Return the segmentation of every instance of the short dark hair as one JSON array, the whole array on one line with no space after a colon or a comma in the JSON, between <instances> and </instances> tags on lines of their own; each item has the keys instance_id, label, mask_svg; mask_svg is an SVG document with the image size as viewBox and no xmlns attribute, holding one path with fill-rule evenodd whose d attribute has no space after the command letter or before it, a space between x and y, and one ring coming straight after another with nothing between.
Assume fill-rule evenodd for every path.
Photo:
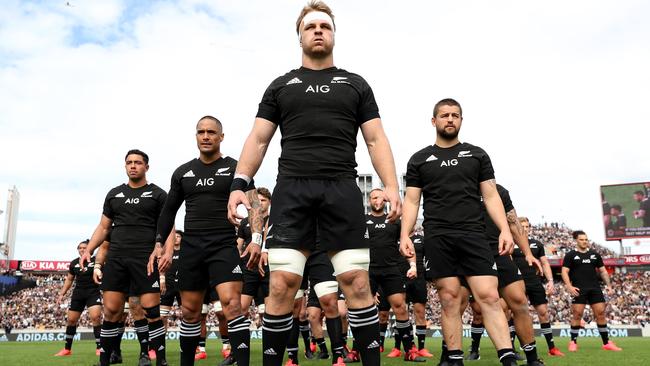
<instances>
[{"instance_id":1,"label":"short dark hair","mask_svg":"<svg viewBox=\"0 0 650 366\"><path fill-rule=\"evenodd\" d=\"M645 196L645 192L644 192L640 190L636 191L633 193L637 195Z\"/></svg>"},{"instance_id":2,"label":"short dark hair","mask_svg":"<svg viewBox=\"0 0 650 366\"><path fill-rule=\"evenodd\" d=\"M573 231L572 235L574 240L578 238L578 236L582 235L586 235L586 233L584 231L580 230L576 230L577 231Z\"/></svg>"},{"instance_id":3,"label":"short dark hair","mask_svg":"<svg viewBox=\"0 0 650 366\"><path fill-rule=\"evenodd\" d=\"M184 234L183 230L177 229L176 228L175 233L180 235L182 238L184 235Z\"/></svg>"},{"instance_id":4,"label":"short dark hair","mask_svg":"<svg viewBox=\"0 0 650 366\"><path fill-rule=\"evenodd\" d=\"M611 208L618 210L619 212L622 211L622 206L618 204L614 204L616 205L612 205Z\"/></svg>"},{"instance_id":5,"label":"short dark hair","mask_svg":"<svg viewBox=\"0 0 650 366\"><path fill-rule=\"evenodd\" d=\"M83 244L88 245L89 243L89 239L86 239L78 243L77 248L79 248L79 246Z\"/></svg>"},{"instance_id":6,"label":"short dark hair","mask_svg":"<svg viewBox=\"0 0 650 366\"><path fill-rule=\"evenodd\" d=\"M148 155L144 152L138 149L130 149L125 156L125 162L129 155L130 155L134 154L142 156L143 159L146 165L147 163L148 165L149 159Z\"/></svg>"},{"instance_id":7,"label":"short dark hair","mask_svg":"<svg viewBox=\"0 0 650 366\"><path fill-rule=\"evenodd\" d=\"M255 190L257 190L257 194L261 195L266 198L266 199L271 200L271 193L267 188L263 187L260 187Z\"/></svg>"},{"instance_id":8,"label":"short dark hair","mask_svg":"<svg viewBox=\"0 0 650 366\"><path fill-rule=\"evenodd\" d=\"M444 105L451 106L456 106L459 108L461 117L462 117L462 108L459 102L451 98L445 98L436 103L433 110L433 117L435 118L437 115L440 107Z\"/></svg>"},{"instance_id":9,"label":"short dark hair","mask_svg":"<svg viewBox=\"0 0 650 366\"><path fill-rule=\"evenodd\" d=\"M203 120L210 120L215 122L218 126L221 131L223 131L223 127L221 122L215 117L210 115L206 115L202 117L197 121L197 127L199 122L200 123Z\"/></svg>"}]
</instances>

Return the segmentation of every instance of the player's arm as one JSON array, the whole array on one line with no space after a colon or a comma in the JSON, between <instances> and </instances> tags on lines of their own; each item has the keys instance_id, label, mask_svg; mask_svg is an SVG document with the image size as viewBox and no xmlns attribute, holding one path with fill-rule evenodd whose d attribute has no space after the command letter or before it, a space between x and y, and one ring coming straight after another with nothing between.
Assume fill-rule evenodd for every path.
<instances>
[{"instance_id":1,"label":"player's arm","mask_svg":"<svg viewBox=\"0 0 650 366\"><path fill-rule=\"evenodd\" d=\"M541 264L537 258L535 258L531 251L529 244L528 238L523 228L520 223L515 209L514 208L506 213L506 217L510 231L514 241L523 253L529 266L535 266L537 271L541 273L542 272L542 268Z\"/></svg>"},{"instance_id":2,"label":"player's arm","mask_svg":"<svg viewBox=\"0 0 650 366\"><path fill-rule=\"evenodd\" d=\"M569 275L570 271L570 268L563 266L562 269L561 276L564 283L570 295L574 297L579 295L580 289L577 288L572 285ZM565 259L566 261L566 256Z\"/></svg>"},{"instance_id":3,"label":"player's arm","mask_svg":"<svg viewBox=\"0 0 650 366\"><path fill-rule=\"evenodd\" d=\"M600 275L608 290L611 290L611 280L605 266L602 266L598 268L598 270L600 273Z\"/></svg>"},{"instance_id":4,"label":"player's arm","mask_svg":"<svg viewBox=\"0 0 650 366\"><path fill-rule=\"evenodd\" d=\"M242 203L247 210L251 210L251 203L248 197L244 193L245 188L249 185L252 179L260 167L269 145L277 128L277 124L263 118L255 118L254 127L245 141L236 169L236 173L231 186L231 192L228 204L228 218L233 225L238 225L238 221L244 218L237 213L237 206Z\"/></svg>"},{"instance_id":5,"label":"player's arm","mask_svg":"<svg viewBox=\"0 0 650 366\"><path fill-rule=\"evenodd\" d=\"M103 274L101 269L105 262L106 257L110 244L108 241L104 241L99 248L95 257L95 263L93 273L93 281L97 284L101 284Z\"/></svg>"},{"instance_id":6,"label":"player's arm","mask_svg":"<svg viewBox=\"0 0 650 366\"><path fill-rule=\"evenodd\" d=\"M413 244L410 238L410 234L415 226L420 203L421 193L421 188L409 186L406 190L403 207L402 208L402 215L400 233L400 253L410 261L416 262L415 253Z\"/></svg>"},{"instance_id":7,"label":"player's arm","mask_svg":"<svg viewBox=\"0 0 650 366\"><path fill-rule=\"evenodd\" d=\"M553 294L555 292L553 276L551 267L547 257L544 255L539 258L539 259L542 266L542 272L547 281L546 289L549 294Z\"/></svg>"},{"instance_id":8,"label":"player's arm","mask_svg":"<svg viewBox=\"0 0 650 366\"><path fill-rule=\"evenodd\" d=\"M169 238L174 236L175 233L174 228L175 217L178 210L182 204L184 199L184 195L180 179L177 174L177 171L172 176L169 192L162 208L157 223L157 228L156 243L162 243L164 239L166 244L169 240ZM173 242L174 238L172 238L172 253L173 251Z\"/></svg>"},{"instance_id":9,"label":"player's arm","mask_svg":"<svg viewBox=\"0 0 650 366\"><path fill-rule=\"evenodd\" d=\"M507 220L503 203L498 193L495 179L489 179L480 183L480 189L486 209L490 217L500 231L499 240L499 255L503 255L510 252L514 245L513 240Z\"/></svg>"},{"instance_id":10,"label":"player's arm","mask_svg":"<svg viewBox=\"0 0 650 366\"><path fill-rule=\"evenodd\" d=\"M394 160L390 144L379 118L378 117L361 124L361 130L374 168L385 187L384 192L386 200L390 203L390 211L387 217L390 222L393 222L401 216L401 200L399 196L399 190Z\"/></svg>"},{"instance_id":11,"label":"player's arm","mask_svg":"<svg viewBox=\"0 0 650 366\"><path fill-rule=\"evenodd\" d=\"M63 299L69 290L72 286L75 277L72 273L68 273L65 279L64 284L61 290L57 299L58 303L62 302Z\"/></svg>"},{"instance_id":12,"label":"player's arm","mask_svg":"<svg viewBox=\"0 0 650 366\"><path fill-rule=\"evenodd\" d=\"M238 237L237 240L237 249L241 256L241 254L243 251L243 246L245 242L246 241L242 238Z\"/></svg>"},{"instance_id":13,"label":"player's arm","mask_svg":"<svg viewBox=\"0 0 650 366\"><path fill-rule=\"evenodd\" d=\"M171 264L173 256L174 247L175 241L175 227L174 226L168 235L164 245L160 248L160 243L156 242L155 245L160 250L154 250L154 253L157 253L156 258L161 281L164 281L164 274Z\"/></svg>"},{"instance_id":14,"label":"player's arm","mask_svg":"<svg viewBox=\"0 0 650 366\"><path fill-rule=\"evenodd\" d=\"M94 231L87 246L87 248L84 254L80 259L79 265L83 268L84 264L88 262L96 248L100 246L106 239L110 231L113 222L110 218L103 214L98 225Z\"/></svg>"},{"instance_id":15,"label":"player's arm","mask_svg":"<svg viewBox=\"0 0 650 366\"><path fill-rule=\"evenodd\" d=\"M247 267L252 270L257 266L260 258L264 227L264 211L256 189L252 189L245 192L245 196L250 204L250 208L248 210L248 218L251 231L251 241L242 254L241 253L242 258L248 255L250 255Z\"/></svg>"}]
</instances>

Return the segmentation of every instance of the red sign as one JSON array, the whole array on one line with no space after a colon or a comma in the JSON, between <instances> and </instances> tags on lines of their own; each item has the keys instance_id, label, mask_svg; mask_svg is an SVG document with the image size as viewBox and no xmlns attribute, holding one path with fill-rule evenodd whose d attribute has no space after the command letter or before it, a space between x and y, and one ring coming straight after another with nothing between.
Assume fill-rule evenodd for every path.
<instances>
[{"instance_id":1,"label":"red sign","mask_svg":"<svg viewBox=\"0 0 650 366\"><path fill-rule=\"evenodd\" d=\"M63 261L39 261L23 260L20 267L20 270L25 271L67 271L71 262Z\"/></svg>"},{"instance_id":2,"label":"red sign","mask_svg":"<svg viewBox=\"0 0 650 366\"><path fill-rule=\"evenodd\" d=\"M628 255L624 256L625 260L625 265L650 265L650 255Z\"/></svg>"}]
</instances>

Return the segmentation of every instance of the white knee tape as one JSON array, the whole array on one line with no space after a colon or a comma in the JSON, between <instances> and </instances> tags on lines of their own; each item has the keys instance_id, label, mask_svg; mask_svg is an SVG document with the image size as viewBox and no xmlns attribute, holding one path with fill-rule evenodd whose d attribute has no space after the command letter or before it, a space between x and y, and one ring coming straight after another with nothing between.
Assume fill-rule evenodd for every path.
<instances>
[{"instance_id":1,"label":"white knee tape","mask_svg":"<svg viewBox=\"0 0 650 366\"><path fill-rule=\"evenodd\" d=\"M261 303L263 304L261 304L257 306L257 310L259 314L264 313L265 313L265 304Z\"/></svg>"},{"instance_id":2,"label":"white knee tape","mask_svg":"<svg viewBox=\"0 0 650 366\"><path fill-rule=\"evenodd\" d=\"M201 314L208 314L209 312L209 306L208 304L204 304L202 305Z\"/></svg>"},{"instance_id":3,"label":"white knee tape","mask_svg":"<svg viewBox=\"0 0 650 366\"><path fill-rule=\"evenodd\" d=\"M296 300L300 299L304 297L304 290L302 289L298 289L298 290L295 296L295 300Z\"/></svg>"},{"instance_id":4,"label":"white knee tape","mask_svg":"<svg viewBox=\"0 0 650 366\"><path fill-rule=\"evenodd\" d=\"M165 317L169 316L170 312L170 309L165 308L164 309L161 305L160 312L161 317Z\"/></svg>"},{"instance_id":5,"label":"white knee tape","mask_svg":"<svg viewBox=\"0 0 650 366\"><path fill-rule=\"evenodd\" d=\"M280 248L269 248L268 255L269 265L270 271L284 271L296 274L302 276L307 258L299 251L294 249Z\"/></svg>"},{"instance_id":6,"label":"white knee tape","mask_svg":"<svg viewBox=\"0 0 650 366\"><path fill-rule=\"evenodd\" d=\"M349 249L340 251L330 258L334 269L334 275L337 276L343 273L354 270L363 270L368 271L369 267L370 257L368 248L362 248L358 249Z\"/></svg>"},{"instance_id":7,"label":"white knee tape","mask_svg":"<svg viewBox=\"0 0 650 366\"><path fill-rule=\"evenodd\" d=\"M325 281L314 285L314 290L318 298L329 294L338 292L338 282L336 281Z\"/></svg>"},{"instance_id":8,"label":"white knee tape","mask_svg":"<svg viewBox=\"0 0 650 366\"><path fill-rule=\"evenodd\" d=\"M223 311L222 305L220 301L216 301L213 306L213 308L215 312L219 312Z\"/></svg>"}]
</instances>

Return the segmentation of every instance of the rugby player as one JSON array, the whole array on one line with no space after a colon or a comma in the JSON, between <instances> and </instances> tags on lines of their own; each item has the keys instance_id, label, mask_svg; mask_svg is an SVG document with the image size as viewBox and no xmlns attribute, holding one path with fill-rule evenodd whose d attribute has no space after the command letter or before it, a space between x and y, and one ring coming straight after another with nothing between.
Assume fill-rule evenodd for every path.
<instances>
[{"instance_id":1,"label":"rugby player","mask_svg":"<svg viewBox=\"0 0 650 366\"><path fill-rule=\"evenodd\" d=\"M268 146L279 125L282 135L277 184L274 189L267 244L270 270L270 291L263 323L263 351L264 365L281 365L288 334L292 328L292 311L294 296L298 290L309 253L315 249L315 234L318 226L322 249L328 252L339 284L348 303L348 319L365 365L379 365L379 330L376 308L370 290L368 278L369 251L363 239L364 229L363 200L356 182L356 135L361 130L375 169L386 187L385 193L392 209L387 217L391 222L400 217L401 206L394 162L388 140L384 132L372 90L360 76L335 67L333 55L335 26L331 9L322 1L312 1L300 11L296 24L302 55L302 66L274 80L264 93L253 128L244 145L233 184L229 205L230 221L235 222L241 218L237 213L238 204L250 205L243 191L260 167Z\"/></svg>"},{"instance_id":2,"label":"rugby player","mask_svg":"<svg viewBox=\"0 0 650 366\"><path fill-rule=\"evenodd\" d=\"M215 288L228 324L228 333L235 358L240 366L249 366L250 346L250 321L241 308L242 272L239 253L237 249L235 226L228 221L226 205L237 161L221 153L220 146L224 138L222 123L214 116L204 116L197 122L195 135L199 156L176 169L172 175L170 191L161 214L158 227L158 238L165 238L172 230L176 214L182 203L185 202L186 214L178 267L178 287L181 294L182 316L180 341L182 366L193 365L201 330L201 310L207 287ZM244 187L253 208L249 210L249 218L255 238L241 256L251 255L247 267L257 266L261 245L262 214L258 196L251 183Z\"/></svg>"},{"instance_id":3,"label":"rugby player","mask_svg":"<svg viewBox=\"0 0 650 366\"><path fill-rule=\"evenodd\" d=\"M405 206L402 220L400 249L407 258L415 256L413 245L409 236L416 222L421 195L424 194L424 215L425 255L431 263L431 270L427 277L435 280L442 307L442 324L444 339L448 348L447 361L451 364L462 364L463 360L460 308L461 304L460 276L466 278L483 313L485 326L495 345L500 361L505 365L516 364L515 355L509 338L507 321L499 303L497 269L493 254L486 239L481 196L490 216L497 226L500 233L498 239L499 254L510 253L513 243L502 203L497 191L493 168L487 153L478 146L459 142L458 135L462 122L462 111L459 103L452 99L444 99L435 104L432 123L436 130L436 143L413 154L407 165Z\"/></svg>"},{"instance_id":4,"label":"rugby player","mask_svg":"<svg viewBox=\"0 0 650 366\"><path fill-rule=\"evenodd\" d=\"M149 156L138 149L127 151L125 162L128 183L117 186L109 191L105 200L101 219L91 238L86 252L80 260L80 264L90 261L90 254L107 239L109 231L111 241L103 271L102 283L104 311L104 318L101 333L100 366L108 365L113 350L118 348L120 327L124 304L129 293L139 296L148 323L149 345L156 353L156 365L166 365L165 348L165 328L160 316L160 289L158 267L148 271L147 266L148 260L156 245L156 226L167 194L155 184L147 182L146 173L149 168ZM161 257L160 270L164 272L171 259L171 251L166 251ZM150 364L149 357L146 353L140 353L141 365ZM170 235L167 239L171 244L174 236Z\"/></svg>"},{"instance_id":5,"label":"rugby player","mask_svg":"<svg viewBox=\"0 0 650 366\"><path fill-rule=\"evenodd\" d=\"M67 315L66 338L64 349L58 352L55 356L68 356L72 355L71 348L81 314L87 308L96 342L96 353L99 357L100 347L101 318L102 308L101 295L98 285L92 280L95 262L95 257L91 257L84 268L79 264L80 259L85 253L89 240L84 240L77 245L79 257L71 261L66 279L57 299L57 303L61 303L69 290L74 286Z\"/></svg>"},{"instance_id":6,"label":"rugby player","mask_svg":"<svg viewBox=\"0 0 650 366\"><path fill-rule=\"evenodd\" d=\"M606 309L606 301L598 280L602 279L609 294L613 293L609 276L601 257L596 251L592 250L587 236L584 231L579 230L572 232L577 248L566 253L563 259L562 278L572 299L571 311L572 315L571 322L571 340L568 347L569 352L576 352L578 348L577 340L584 311L585 305L589 304L594 314L603 345L601 349L611 351L623 351L613 341L609 340L609 334L607 326Z\"/></svg>"}]
</instances>

